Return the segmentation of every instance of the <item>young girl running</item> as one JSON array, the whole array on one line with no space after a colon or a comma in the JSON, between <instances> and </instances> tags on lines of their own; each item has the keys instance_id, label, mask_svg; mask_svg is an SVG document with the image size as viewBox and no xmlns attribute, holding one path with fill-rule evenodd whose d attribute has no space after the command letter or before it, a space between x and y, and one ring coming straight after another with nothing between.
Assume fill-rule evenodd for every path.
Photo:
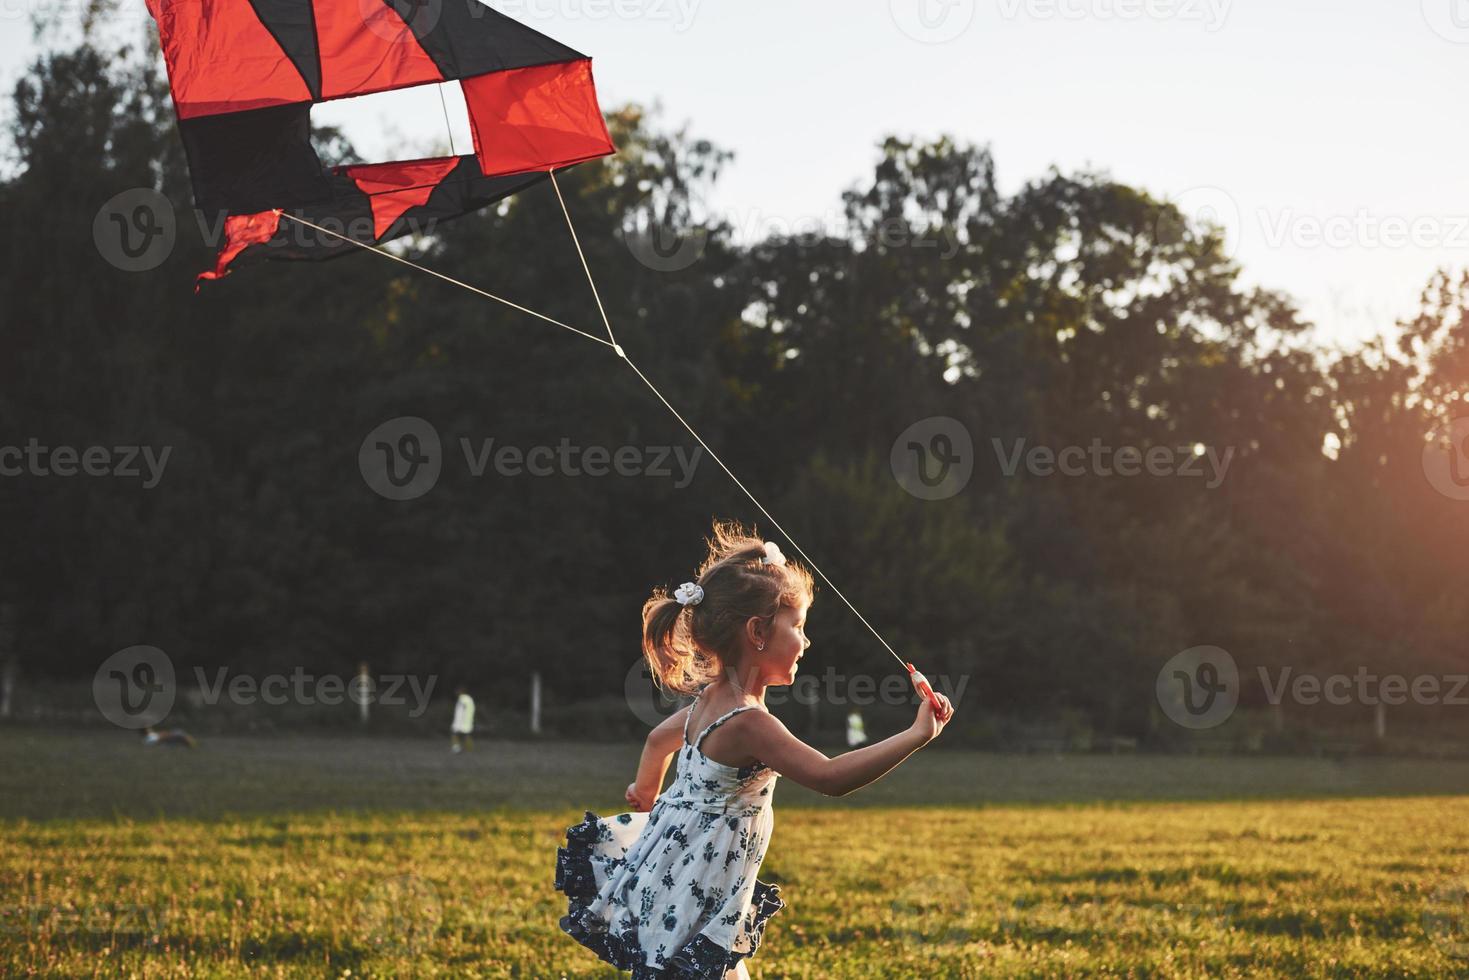
<instances>
[{"instance_id":1,"label":"young girl running","mask_svg":"<svg viewBox=\"0 0 1469 980\"><path fill-rule=\"evenodd\" d=\"M803 630L814 584L808 571L736 523L717 523L695 581L682 584L671 597L660 588L643 607L643 653L662 688L695 696L690 708L676 712L648 735L636 778L625 794L634 811L603 819L588 810L582 823L567 830L567 846L558 850L555 884L570 900L561 928L603 959L640 980L723 980L749 977L742 960L756 953L768 918L785 906L777 886L756 879L773 829L772 794L778 775L829 796L844 796L878 779L940 733L954 712L946 697L941 716L923 699L912 727L883 741L831 758L801 741L764 707L766 688L791 684L810 643ZM679 754L678 774L666 793L658 794L674 751Z\"/></svg>"}]
</instances>

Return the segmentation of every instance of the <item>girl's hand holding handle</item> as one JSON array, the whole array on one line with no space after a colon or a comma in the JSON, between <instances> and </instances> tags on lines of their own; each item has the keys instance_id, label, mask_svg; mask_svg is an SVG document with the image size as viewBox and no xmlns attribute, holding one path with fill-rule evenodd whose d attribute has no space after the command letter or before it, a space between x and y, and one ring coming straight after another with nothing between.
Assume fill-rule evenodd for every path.
<instances>
[{"instance_id":1,"label":"girl's hand holding handle","mask_svg":"<svg viewBox=\"0 0 1469 980\"><path fill-rule=\"evenodd\" d=\"M939 735L953 716L954 710L948 698L940 693L935 693L943 708L942 715L936 713L931 703L927 699L920 700L916 719L910 729L921 736L924 743L931 741Z\"/></svg>"}]
</instances>

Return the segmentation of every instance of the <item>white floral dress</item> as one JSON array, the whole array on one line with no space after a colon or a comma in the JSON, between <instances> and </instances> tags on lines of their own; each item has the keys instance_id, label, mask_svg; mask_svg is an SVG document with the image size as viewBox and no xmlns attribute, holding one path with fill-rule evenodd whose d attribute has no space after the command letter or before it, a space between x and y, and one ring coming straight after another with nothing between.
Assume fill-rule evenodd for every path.
<instances>
[{"instance_id":1,"label":"white floral dress","mask_svg":"<svg viewBox=\"0 0 1469 980\"><path fill-rule=\"evenodd\" d=\"M555 884L569 899L567 915L559 921L562 929L607 962L632 974L633 980L719 980L743 958L755 954L768 918L785 906L777 886L756 879L773 830L772 793L778 774L761 763L737 769L705 757L699 747L708 733L750 705L734 709L709 724L690 745L687 726L694 710L689 706L676 779L648 813L631 812L602 819L588 810L582 823L567 830L567 846L558 850Z\"/></svg>"}]
</instances>

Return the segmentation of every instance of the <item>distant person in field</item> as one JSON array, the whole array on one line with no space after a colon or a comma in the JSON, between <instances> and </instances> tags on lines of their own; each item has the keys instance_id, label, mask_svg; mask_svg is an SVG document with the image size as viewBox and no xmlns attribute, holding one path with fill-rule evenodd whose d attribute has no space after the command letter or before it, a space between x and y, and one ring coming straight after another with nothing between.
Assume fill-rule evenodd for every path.
<instances>
[{"instance_id":1,"label":"distant person in field","mask_svg":"<svg viewBox=\"0 0 1469 980\"><path fill-rule=\"evenodd\" d=\"M463 685L457 688L457 698L451 728L451 751L456 754L473 748L472 736L474 723L475 703Z\"/></svg>"},{"instance_id":2,"label":"distant person in field","mask_svg":"<svg viewBox=\"0 0 1469 980\"><path fill-rule=\"evenodd\" d=\"M749 978L743 960L756 952L768 919L785 906L777 886L756 879L773 829L772 793L778 775L829 796L843 796L876 780L936 737L954 714L943 696L941 716L923 699L912 727L875 744L831 759L797 738L765 707L766 688L790 685L810 644L803 631L814 587L809 572L736 523L716 522L695 581L682 584L671 596L659 588L643 607L643 654L659 687L695 697L692 705L671 715L648 735L636 778L625 794L634 811L602 819L588 810L582 823L567 830L567 846L558 850L555 884L571 901L560 927L607 962L638 977ZM658 795L673 754L679 758L678 774L666 793ZM845 973L835 963L829 975Z\"/></svg>"},{"instance_id":3,"label":"distant person in field","mask_svg":"<svg viewBox=\"0 0 1469 980\"><path fill-rule=\"evenodd\" d=\"M849 714L847 720L847 743L849 748L854 748L863 744L867 741L863 720L860 712L854 708Z\"/></svg>"},{"instance_id":4,"label":"distant person in field","mask_svg":"<svg viewBox=\"0 0 1469 980\"><path fill-rule=\"evenodd\" d=\"M197 740L185 731L181 729L175 729L159 731L148 725L141 733L142 743L145 747L164 746L193 748L197 747Z\"/></svg>"}]
</instances>

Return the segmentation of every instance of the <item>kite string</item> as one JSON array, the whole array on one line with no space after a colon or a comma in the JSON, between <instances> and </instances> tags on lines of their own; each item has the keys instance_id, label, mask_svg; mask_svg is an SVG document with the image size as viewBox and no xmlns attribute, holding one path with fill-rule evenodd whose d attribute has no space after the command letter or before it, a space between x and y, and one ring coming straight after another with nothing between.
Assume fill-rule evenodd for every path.
<instances>
[{"instance_id":1,"label":"kite string","mask_svg":"<svg viewBox=\"0 0 1469 980\"><path fill-rule=\"evenodd\" d=\"M342 240L365 250L378 254L479 295L580 335L605 346L613 347L612 343L595 335L532 310L513 302L403 258L378 246L366 244L350 237L323 227L303 218L277 210L277 215L322 233Z\"/></svg>"},{"instance_id":2,"label":"kite string","mask_svg":"<svg viewBox=\"0 0 1469 980\"><path fill-rule=\"evenodd\" d=\"M586 275L611 340L606 340L491 293L396 255L380 247L363 243L299 217L277 209L278 215L399 263L476 294L572 332L613 349L627 364L777 530L788 540L807 564L873 635L884 648L906 667L903 659L774 517L654 384L636 365L616 341L597 287L554 173L550 171L550 176Z\"/></svg>"},{"instance_id":3,"label":"kite string","mask_svg":"<svg viewBox=\"0 0 1469 980\"><path fill-rule=\"evenodd\" d=\"M580 259L610 339L616 346L616 341L611 324L591 272L559 185L554 168L548 171L578 255ZM619 355L627 359L621 348L617 347Z\"/></svg>"},{"instance_id":4,"label":"kite string","mask_svg":"<svg viewBox=\"0 0 1469 980\"><path fill-rule=\"evenodd\" d=\"M569 230L608 332L613 339L615 350L644 383L754 504L770 522L791 544L808 565L886 649L907 669L907 664L902 658L846 597L756 497L641 370L615 341L599 291L590 269L553 169L549 172Z\"/></svg>"}]
</instances>

